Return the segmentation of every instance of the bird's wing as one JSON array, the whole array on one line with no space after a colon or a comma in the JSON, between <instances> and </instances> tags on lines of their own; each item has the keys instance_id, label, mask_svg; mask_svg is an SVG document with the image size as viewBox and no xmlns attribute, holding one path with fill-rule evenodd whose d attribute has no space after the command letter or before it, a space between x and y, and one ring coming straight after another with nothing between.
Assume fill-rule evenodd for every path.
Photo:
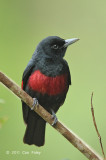
<instances>
[{"instance_id":1,"label":"bird's wing","mask_svg":"<svg viewBox=\"0 0 106 160\"><path fill-rule=\"evenodd\" d=\"M71 76L69 68L67 61L64 60L64 61L68 75L68 84L71 85Z\"/></svg>"},{"instance_id":2,"label":"bird's wing","mask_svg":"<svg viewBox=\"0 0 106 160\"><path fill-rule=\"evenodd\" d=\"M35 65L34 64L33 60L31 59L28 64L23 74L22 81L22 89L25 90L26 88L27 82L29 78L29 76L30 76ZM30 109L22 100L22 106L23 114L23 118L26 124L27 124L28 114Z\"/></svg>"},{"instance_id":3,"label":"bird's wing","mask_svg":"<svg viewBox=\"0 0 106 160\"><path fill-rule=\"evenodd\" d=\"M71 84L71 75L69 69L68 71L68 80L70 86Z\"/></svg>"},{"instance_id":4,"label":"bird's wing","mask_svg":"<svg viewBox=\"0 0 106 160\"><path fill-rule=\"evenodd\" d=\"M22 78L22 88L24 91L29 77L30 76L33 69L35 65L34 64L33 60L31 59L28 64L24 71Z\"/></svg>"}]
</instances>

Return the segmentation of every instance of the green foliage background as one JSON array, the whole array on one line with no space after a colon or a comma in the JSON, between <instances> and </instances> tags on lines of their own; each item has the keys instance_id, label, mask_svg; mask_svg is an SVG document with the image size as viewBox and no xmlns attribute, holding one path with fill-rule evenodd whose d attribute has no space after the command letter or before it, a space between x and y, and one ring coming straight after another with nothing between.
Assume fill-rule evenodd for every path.
<instances>
[{"instance_id":1,"label":"green foliage background","mask_svg":"<svg viewBox=\"0 0 106 160\"><path fill-rule=\"evenodd\" d=\"M98 152L101 154L101 151L97 136L93 125L90 107L90 102L91 92L94 91L94 97L93 101L95 108L95 115L99 130L101 134L105 152L106 152L106 0L100 0L68 0L64 1L60 0L53 0L55 1L47 0L42 1L40 0L0 0L0 70L7 74L13 80L20 85L22 74L38 43L44 38L51 35L56 35L66 39L76 37L80 38L80 41L79 41L68 48L65 58L68 62L70 68L72 79L72 85L70 88L65 102L57 114L58 118L69 128L70 128L78 135ZM0 117L8 116L8 119L4 125L0 129L0 159L5 160L15 160L13 159L22 160L30 159L41 160L51 160L74 159L84 160L87 159L64 138L50 126L47 123L45 146L40 148L35 146L30 146L23 144L23 138L25 127L22 116L21 105L21 101L8 90L4 86L0 85L0 98L4 100L5 104L0 104ZM31 153L33 152L31 151L40 152L40 155ZM28 155L22 154L24 151L29 153ZM17 151L16 155L13 151ZM9 156L7 153L9 150Z\"/></svg>"}]
</instances>

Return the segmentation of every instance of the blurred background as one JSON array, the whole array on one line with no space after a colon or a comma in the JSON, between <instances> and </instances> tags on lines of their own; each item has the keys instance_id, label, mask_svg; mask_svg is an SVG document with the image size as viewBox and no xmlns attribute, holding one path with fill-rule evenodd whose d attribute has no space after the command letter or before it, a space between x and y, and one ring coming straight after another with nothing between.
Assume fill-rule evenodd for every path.
<instances>
[{"instance_id":1,"label":"blurred background","mask_svg":"<svg viewBox=\"0 0 106 160\"><path fill-rule=\"evenodd\" d=\"M39 0L0 0L0 70L10 77L12 79L19 85L21 85L21 80L23 72L35 49L38 43L44 38L52 35L67 39L77 37L81 40L69 47L65 56L70 68L72 79L72 84L70 87L65 103L60 109L57 114L58 119L63 122L66 126L72 130L100 154L101 154L101 150L96 132L93 124L90 107L91 92L94 92L93 102L95 111L95 115L97 123L102 139L105 152L106 154L106 1L104 0L99 1L95 0L65 0L67 1L56 0L52 1L48 0L43 1ZM86 158L63 137L48 124L46 130L45 146L40 148L35 146L30 146L23 144L23 137L25 130L22 114L21 101L1 84L0 85L0 155L0 159L4 160L8 159L9 160L20 159L24 160L28 159L45 160L51 159L52 160L62 160L66 159L71 160L85 160Z\"/></svg>"}]
</instances>

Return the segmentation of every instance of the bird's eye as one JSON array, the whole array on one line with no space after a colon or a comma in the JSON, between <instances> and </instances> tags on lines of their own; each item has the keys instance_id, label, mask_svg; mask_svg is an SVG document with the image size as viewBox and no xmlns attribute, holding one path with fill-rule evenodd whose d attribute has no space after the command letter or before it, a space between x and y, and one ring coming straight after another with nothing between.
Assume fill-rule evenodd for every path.
<instances>
[{"instance_id":1,"label":"bird's eye","mask_svg":"<svg viewBox=\"0 0 106 160\"><path fill-rule=\"evenodd\" d=\"M56 44L51 47L54 49L58 49L60 47Z\"/></svg>"}]
</instances>

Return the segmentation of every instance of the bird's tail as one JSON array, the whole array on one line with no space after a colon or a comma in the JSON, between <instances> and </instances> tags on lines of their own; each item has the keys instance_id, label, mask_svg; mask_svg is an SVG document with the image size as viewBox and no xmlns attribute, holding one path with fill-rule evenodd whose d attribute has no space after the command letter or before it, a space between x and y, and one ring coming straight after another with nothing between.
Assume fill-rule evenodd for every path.
<instances>
[{"instance_id":1,"label":"bird's tail","mask_svg":"<svg viewBox=\"0 0 106 160\"><path fill-rule=\"evenodd\" d=\"M45 130L46 122L40 117L34 113L35 114L29 115L28 120L28 121L24 137L23 139L24 143L31 145L33 144L37 146L43 146L45 141Z\"/></svg>"}]
</instances>

